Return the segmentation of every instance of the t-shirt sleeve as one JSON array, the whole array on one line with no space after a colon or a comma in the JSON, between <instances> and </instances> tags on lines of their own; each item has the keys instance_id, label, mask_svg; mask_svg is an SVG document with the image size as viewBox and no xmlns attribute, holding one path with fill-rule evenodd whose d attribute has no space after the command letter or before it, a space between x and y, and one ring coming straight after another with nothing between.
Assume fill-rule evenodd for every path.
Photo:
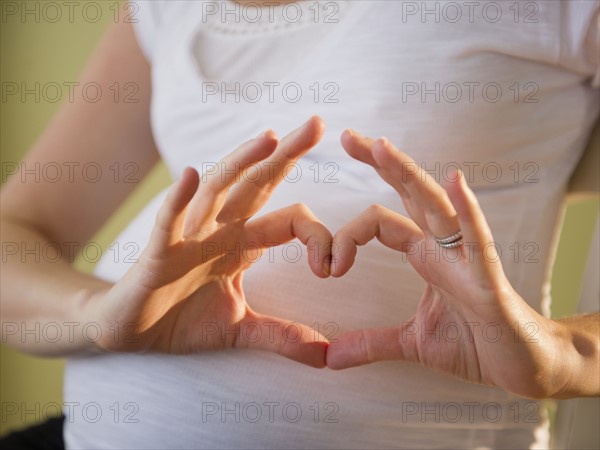
<instances>
[{"instance_id":1,"label":"t-shirt sleeve","mask_svg":"<svg viewBox=\"0 0 600 450\"><path fill-rule=\"evenodd\" d=\"M600 6L598 2L593 2L596 4L596 8L593 14L585 44L585 51L589 62L595 70L595 74L592 80L592 85L598 89L600 86Z\"/></svg>"},{"instance_id":2,"label":"t-shirt sleeve","mask_svg":"<svg viewBox=\"0 0 600 450\"><path fill-rule=\"evenodd\" d=\"M579 72L589 74L592 86L598 88L600 85L600 1L574 0L572 1L562 2L563 10L563 19L561 23L562 30L561 37L561 53L560 57L562 64Z\"/></svg>"},{"instance_id":3,"label":"t-shirt sleeve","mask_svg":"<svg viewBox=\"0 0 600 450\"><path fill-rule=\"evenodd\" d=\"M132 14L132 18L135 34L141 49L148 61L152 64L154 50L156 45L161 15L160 13L161 1L138 0L129 2Z\"/></svg>"}]
</instances>

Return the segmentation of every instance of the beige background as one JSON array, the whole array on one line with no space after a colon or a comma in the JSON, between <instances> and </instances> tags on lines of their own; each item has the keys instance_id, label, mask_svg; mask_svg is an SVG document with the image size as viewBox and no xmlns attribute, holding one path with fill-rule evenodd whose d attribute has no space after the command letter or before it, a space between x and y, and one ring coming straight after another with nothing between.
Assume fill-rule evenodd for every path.
<instances>
[{"instance_id":1,"label":"beige background","mask_svg":"<svg viewBox=\"0 0 600 450\"><path fill-rule=\"evenodd\" d=\"M114 18L116 1L102 1L102 16L95 24L84 18L80 11L87 2L79 2L71 24L65 5L62 18L55 23L50 23L47 19L54 20L48 9L46 18L40 5L40 20L29 14L24 22L18 15L0 18L0 78L2 82L26 82L30 87L35 82L74 82L103 31ZM36 358L20 354L2 345L0 349L0 397L2 404L2 416L0 422L0 435L39 420L43 409L52 410L49 404L62 404L62 360ZM574 312L591 237L598 212L598 200L570 202L567 212L553 278L553 316L558 317ZM0 158L2 163L19 161L42 131L60 104L45 101L35 102L30 95L25 103L16 95L0 103ZM94 239L105 248L151 196L169 182L165 167L160 164L127 201ZM15 404L28 414L5 415L5 406ZM91 271L91 265L80 261L76 265L82 270ZM34 9L37 1L28 1L28 8Z\"/></svg>"}]
</instances>

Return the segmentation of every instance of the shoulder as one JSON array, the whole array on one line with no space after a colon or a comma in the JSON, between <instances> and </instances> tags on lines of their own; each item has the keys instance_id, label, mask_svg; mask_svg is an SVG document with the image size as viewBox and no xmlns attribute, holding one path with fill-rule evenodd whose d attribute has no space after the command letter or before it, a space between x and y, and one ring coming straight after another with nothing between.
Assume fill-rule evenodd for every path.
<instances>
[{"instance_id":1,"label":"shoulder","mask_svg":"<svg viewBox=\"0 0 600 450\"><path fill-rule=\"evenodd\" d=\"M132 23L139 43L142 50L147 59L151 62L153 58L154 50L164 29L171 26L176 26L178 20L185 17L189 14L191 9L195 9L198 2L188 1L146 0L133 0L128 2L130 11L129 21Z\"/></svg>"}]
</instances>

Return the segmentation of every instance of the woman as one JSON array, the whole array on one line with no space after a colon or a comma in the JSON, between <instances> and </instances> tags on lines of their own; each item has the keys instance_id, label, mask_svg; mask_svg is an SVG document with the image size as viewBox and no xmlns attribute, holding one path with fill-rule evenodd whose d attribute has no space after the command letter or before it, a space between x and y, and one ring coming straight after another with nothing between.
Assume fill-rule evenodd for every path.
<instances>
[{"instance_id":1,"label":"woman","mask_svg":"<svg viewBox=\"0 0 600 450\"><path fill-rule=\"evenodd\" d=\"M141 177L161 157L179 182L152 201L116 240L144 248L136 263L106 255L91 278L75 272L64 259L60 264L3 263L3 314L8 322L76 324L75 332L56 342L34 344L9 336L15 346L39 354L71 354L65 381L65 439L68 447L171 448L340 448L546 447L546 420L536 398L598 395L597 316L548 320L548 280L564 189L598 113L597 5L592 3L529 2L485 5L396 2L299 3L257 6L228 2L138 3L132 8L137 24L119 23L108 32L81 80L105 84L135 82L138 103L73 103L64 108L25 161L136 164ZM97 182L21 184L11 179L2 193L4 241L86 243L133 187L106 179ZM272 130L294 130L300 118L315 115L280 141ZM356 247L376 237L384 244L367 244L356 257ZM334 369L362 366L344 371L314 370L326 365ZM298 237L303 245L285 244Z\"/></svg>"}]
</instances>

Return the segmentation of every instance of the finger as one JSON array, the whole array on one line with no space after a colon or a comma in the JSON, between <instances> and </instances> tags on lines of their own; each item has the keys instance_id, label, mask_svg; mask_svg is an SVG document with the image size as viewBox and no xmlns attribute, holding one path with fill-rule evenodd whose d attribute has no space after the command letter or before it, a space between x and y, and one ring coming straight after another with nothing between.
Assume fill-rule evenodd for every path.
<instances>
[{"instance_id":1,"label":"finger","mask_svg":"<svg viewBox=\"0 0 600 450\"><path fill-rule=\"evenodd\" d=\"M485 263L484 267L493 268L495 265L496 269L503 273L501 267L500 259L493 244L494 240L490 229L484 214L474 193L469 187L462 172L457 172L449 177L446 183L446 187L449 197L458 213L458 218L460 227L463 233L464 240L474 247L474 258ZM501 279L498 277L491 277L494 279Z\"/></svg>"},{"instance_id":2,"label":"finger","mask_svg":"<svg viewBox=\"0 0 600 450\"><path fill-rule=\"evenodd\" d=\"M376 329L358 330L345 333L336 338L336 342L329 344L326 357L326 363L328 368L336 370L348 368L385 360L412 360L411 355L405 352L405 343L403 343L403 328L386 328L384 329Z\"/></svg>"},{"instance_id":3,"label":"finger","mask_svg":"<svg viewBox=\"0 0 600 450\"><path fill-rule=\"evenodd\" d=\"M373 166L382 178L400 194L407 211L411 217L424 231L429 230L434 235L442 238L456 233L458 229L458 221L454 210L445 190L411 158L406 154L398 150L385 138L374 141L361 135L355 131L347 130L342 137L342 142L350 155Z\"/></svg>"},{"instance_id":4,"label":"finger","mask_svg":"<svg viewBox=\"0 0 600 450\"><path fill-rule=\"evenodd\" d=\"M180 241L183 237L183 230L187 207L193 197L198 189L199 183L199 176L196 170L188 166L184 171L181 177L170 189L162 205L157 214L156 223L153 229L150 241L149 246L155 250L163 249Z\"/></svg>"},{"instance_id":5,"label":"finger","mask_svg":"<svg viewBox=\"0 0 600 450\"><path fill-rule=\"evenodd\" d=\"M276 187L287 175L297 161L320 141L324 132L324 124L321 118L317 116L313 116L304 124L286 136L279 144L276 151L262 163L251 168L244 177L244 181L231 192L230 196L218 217L219 221L229 221L235 219L247 219L256 213L268 200Z\"/></svg>"},{"instance_id":6,"label":"finger","mask_svg":"<svg viewBox=\"0 0 600 450\"><path fill-rule=\"evenodd\" d=\"M380 169L372 154L372 148L375 142L375 140L362 135L354 130L346 129L343 133L341 139L342 146L350 156L362 162L370 165L376 170Z\"/></svg>"},{"instance_id":7,"label":"finger","mask_svg":"<svg viewBox=\"0 0 600 450\"><path fill-rule=\"evenodd\" d=\"M456 233L459 228L456 211L452 205L445 190L409 156L395 148L387 139L378 139L373 146L373 154L377 162L382 168L382 173L385 179L400 192L399 187L403 187L419 207L426 222L425 227L421 226L422 230L429 229L436 237L445 237Z\"/></svg>"},{"instance_id":8,"label":"finger","mask_svg":"<svg viewBox=\"0 0 600 450\"><path fill-rule=\"evenodd\" d=\"M333 249L331 273L333 277L339 277L345 274L353 265L357 251L357 246L365 245L375 237L387 247L404 252L408 251L408 246L423 239L423 234L419 227L411 220L380 205L372 205L353 220L340 229L336 234L333 240Z\"/></svg>"},{"instance_id":9,"label":"finger","mask_svg":"<svg viewBox=\"0 0 600 450\"><path fill-rule=\"evenodd\" d=\"M327 339L311 327L295 322L271 316L260 315L250 311L247 316L240 322L240 328L236 342L236 347L270 351L312 367L319 368L324 368L328 343Z\"/></svg>"},{"instance_id":10,"label":"finger","mask_svg":"<svg viewBox=\"0 0 600 450\"><path fill-rule=\"evenodd\" d=\"M346 129L341 138L342 145L348 154L354 158L367 164L371 165L382 178L387 181L386 176L373 154L373 147L376 141L370 138L364 136L354 130ZM416 223L424 229L427 229L426 222L420 207L401 184L397 184L394 188L400 195L406 210Z\"/></svg>"},{"instance_id":11,"label":"finger","mask_svg":"<svg viewBox=\"0 0 600 450\"><path fill-rule=\"evenodd\" d=\"M202 175L202 187L196 194L190 203L189 213L186 221L185 230L186 235L196 232L202 224L214 220L223 206L230 188L248 168L268 157L277 148L277 137L273 131L268 130L256 138L243 144Z\"/></svg>"},{"instance_id":12,"label":"finger","mask_svg":"<svg viewBox=\"0 0 600 450\"><path fill-rule=\"evenodd\" d=\"M330 275L332 236L329 231L305 205L297 204L273 212L247 223L246 228L249 233L251 242L263 248L278 246L297 238L305 245L308 251L308 263L313 273L323 279Z\"/></svg>"}]
</instances>

